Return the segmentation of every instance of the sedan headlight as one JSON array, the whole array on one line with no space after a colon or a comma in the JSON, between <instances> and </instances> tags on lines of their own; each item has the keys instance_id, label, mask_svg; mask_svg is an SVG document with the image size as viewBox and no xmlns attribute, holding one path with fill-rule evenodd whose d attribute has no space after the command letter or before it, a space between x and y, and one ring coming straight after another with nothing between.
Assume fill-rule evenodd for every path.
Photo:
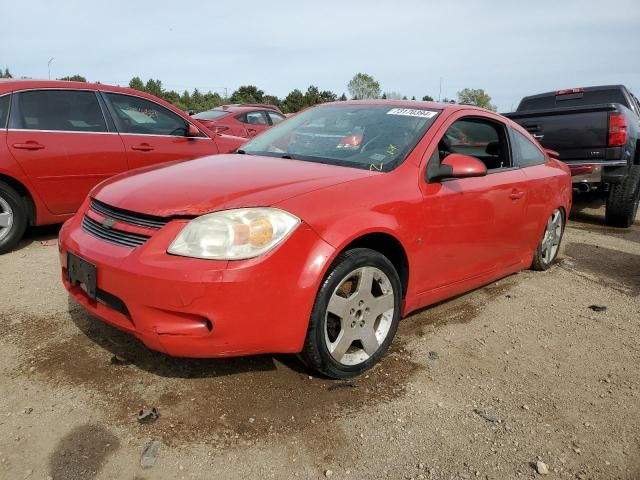
<instances>
[{"instance_id":1,"label":"sedan headlight","mask_svg":"<svg viewBox=\"0 0 640 480\"><path fill-rule=\"evenodd\" d=\"M206 259L232 260L253 258L270 251L287 237L297 226L301 222L298 218L282 210L263 207L265 208L245 208L216 212L198 217L189 222L171 244L168 250L170 254Z\"/></svg>"}]
</instances>

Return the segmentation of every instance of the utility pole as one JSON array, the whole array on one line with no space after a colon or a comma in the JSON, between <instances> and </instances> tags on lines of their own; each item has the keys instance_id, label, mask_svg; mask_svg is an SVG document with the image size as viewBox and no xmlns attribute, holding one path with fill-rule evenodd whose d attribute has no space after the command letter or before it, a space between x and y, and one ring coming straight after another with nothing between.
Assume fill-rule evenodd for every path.
<instances>
[{"instance_id":1,"label":"utility pole","mask_svg":"<svg viewBox=\"0 0 640 480\"><path fill-rule=\"evenodd\" d=\"M438 102L442 101L441 100L442 83L442 75L440 78L439 89Z\"/></svg>"},{"instance_id":2,"label":"utility pole","mask_svg":"<svg viewBox=\"0 0 640 480\"><path fill-rule=\"evenodd\" d=\"M47 64L48 66L48 78L50 81L51 77L51 70L50 68L52 61L53 63L54 57L51 57L48 62Z\"/></svg>"}]
</instances>

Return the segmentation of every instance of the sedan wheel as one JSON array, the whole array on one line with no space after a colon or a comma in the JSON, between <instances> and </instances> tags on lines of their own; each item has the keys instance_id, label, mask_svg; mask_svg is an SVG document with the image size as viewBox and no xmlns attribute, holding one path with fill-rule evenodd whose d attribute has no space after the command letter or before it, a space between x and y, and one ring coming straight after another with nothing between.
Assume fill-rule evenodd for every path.
<instances>
[{"instance_id":1,"label":"sedan wheel","mask_svg":"<svg viewBox=\"0 0 640 480\"><path fill-rule=\"evenodd\" d=\"M401 287L397 272L388 259L376 251L361 248L352 250L340 255L323 283L316 299L302 356L305 363L333 378L347 378L358 374L374 365L386 351L395 334L400 314Z\"/></svg>"},{"instance_id":2,"label":"sedan wheel","mask_svg":"<svg viewBox=\"0 0 640 480\"><path fill-rule=\"evenodd\" d=\"M11 231L13 224L13 217L14 217L12 208L6 200L0 197L0 241L7 237Z\"/></svg>"},{"instance_id":3,"label":"sedan wheel","mask_svg":"<svg viewBox=\"0 0 640 480\"><path fill-rule=\"evenodd\" d=\"M549 268L558 255L564 229L564 218L562 210L556 208L548 220L540 243L536 251L532 265L533 270L545 270Z\"/></svg>"},{"instance_id":4,"label":"sedan wheel","mask_svg":"<svg viewBox=\"0 0 640 480\"><path fill-rule=\"evenodd\" d=\"M25 203L19 194L10 186L5 183L0 181L0 255L11 251L22 237L27 225L27 219Z\"/></svg>"}]
</instances>

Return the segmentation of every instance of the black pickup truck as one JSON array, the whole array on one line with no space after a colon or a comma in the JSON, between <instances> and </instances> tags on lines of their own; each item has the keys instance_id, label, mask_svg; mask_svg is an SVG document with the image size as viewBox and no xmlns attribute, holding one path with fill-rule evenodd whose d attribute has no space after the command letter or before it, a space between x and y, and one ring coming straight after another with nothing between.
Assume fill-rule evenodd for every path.
<instances>
[{"instance_id":1,"label":"black pickup truck","mask_svg":"<svg viewBox=\"0 0 640 480\"><path fill-rule=\"evenodd\" d=\"M624 85L612 85L569 89L529 96L522 99L516 112L504 114L524 127L546 148L558 152L560 160L568 164L572 172L574 189L584 192L593 189L602 189L608 192L606 208L606 222L611 226L628 227L632 225L637 214L640 195L640 102Z\"/></svg>"}]
</instances>

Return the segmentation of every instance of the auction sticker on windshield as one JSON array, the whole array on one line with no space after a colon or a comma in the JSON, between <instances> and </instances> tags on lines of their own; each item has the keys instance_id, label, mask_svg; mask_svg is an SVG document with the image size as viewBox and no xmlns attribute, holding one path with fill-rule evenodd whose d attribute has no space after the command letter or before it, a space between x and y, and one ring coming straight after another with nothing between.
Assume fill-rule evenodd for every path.
<instances>
[{"instance_id":1,"label":"auction sticker on windshield","mask_svg":"<svg viewBox=\"0 0 640 480\"><path fill-rule=\"evenodd\" d=\"M427 110L414 109L400 108L393 108L386 113L389 115L396 115L416 117L427 118L431 118L435 116L439 112Z\"/></svg>"}]
</instances>

